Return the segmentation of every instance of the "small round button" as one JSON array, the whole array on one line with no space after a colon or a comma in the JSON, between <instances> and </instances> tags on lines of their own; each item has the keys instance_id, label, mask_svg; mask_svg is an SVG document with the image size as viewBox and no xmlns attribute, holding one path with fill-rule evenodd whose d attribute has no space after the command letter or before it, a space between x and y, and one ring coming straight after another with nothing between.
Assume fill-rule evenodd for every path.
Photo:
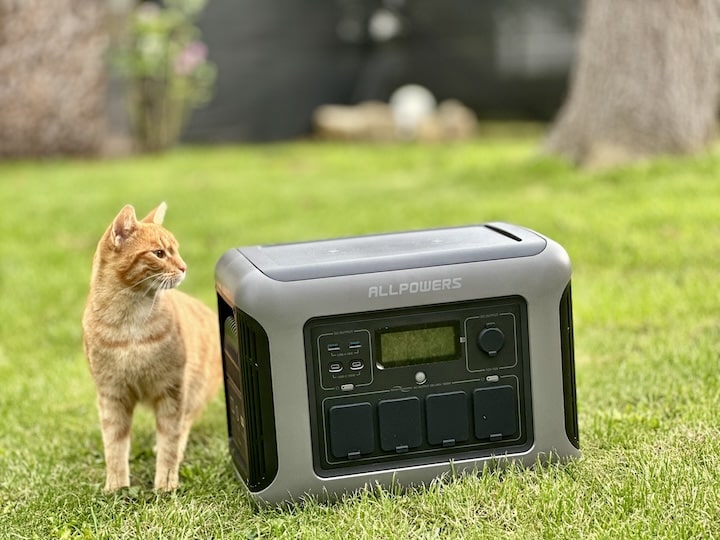
<instances>
[{"instance_id":1,"label":"small round button","mask_svg":"<svg viewBox=\"0 0 720 540\"><path fill-rule=\"evenodd\" d=\"M415 375L415 382L420 385L425 383L427 380L426 374L422 371L418 371Z\"/></svg>"},{"instance_id":2,"label":"small round button","mask_svg":"<svg viewBox=\"0 0 720 540\"><path fill-rule=\"evenodd\" d=\"M478 335L478 344L479 348L491 357L496 356L504 344L505 339L503 333L499 328L493 327L487 327Z\"/></svg>"}]
</instances>

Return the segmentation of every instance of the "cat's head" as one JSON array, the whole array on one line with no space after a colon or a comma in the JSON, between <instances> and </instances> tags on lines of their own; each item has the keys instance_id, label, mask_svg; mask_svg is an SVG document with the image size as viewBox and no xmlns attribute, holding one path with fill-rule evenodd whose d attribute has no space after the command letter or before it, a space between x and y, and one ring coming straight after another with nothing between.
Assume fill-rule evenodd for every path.
<instances>
[{"instance_id":1,"label":"cat's head","mask_svg":"<svg viewBox=\"0 0 720 540\"><path fill-rule=\"evenodd\" d=\"M124 288L130 288L140 291L175 288L184 279L187 268L179 253L179 245L173 234L162 225L167 206L164 201L141 220L137 219L133 206L127 204L115 218L98 245L95 272L99 271L106 275L111 271Z\"/></svg>"}]
</instances>

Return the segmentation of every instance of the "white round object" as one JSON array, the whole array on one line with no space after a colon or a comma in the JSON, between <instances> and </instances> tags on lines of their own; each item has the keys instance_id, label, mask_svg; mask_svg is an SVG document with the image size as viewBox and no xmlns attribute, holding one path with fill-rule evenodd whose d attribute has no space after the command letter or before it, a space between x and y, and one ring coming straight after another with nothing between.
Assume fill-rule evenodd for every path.
<instances>
[{"instance_id":1,"label":"white round object","mask_svg":"<svg viewBox=\"0 0 720 540\"><path fill-rule=\"evenodd\" d=\"M413 138L417 135L418 126L426 119L433 116L435 111L437 102L432 93L426 88L422 86L414 84L399 87L392 95L389 102L398 133L402 138Z\"/></svg>"}]
</instances>

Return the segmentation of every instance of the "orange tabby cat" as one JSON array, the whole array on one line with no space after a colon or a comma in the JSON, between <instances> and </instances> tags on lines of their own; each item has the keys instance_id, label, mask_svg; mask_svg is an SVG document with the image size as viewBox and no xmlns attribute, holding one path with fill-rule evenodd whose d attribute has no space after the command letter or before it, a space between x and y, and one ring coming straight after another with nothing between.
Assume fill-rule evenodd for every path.
<instances>
[{"instance_id":1,"label":"orange tabby cat","mask_svg":"<svg viewBox=\"0 0 720 540\"><path fill-rule=\"evenodd\" d=\"M141 221L137 220L133 206L127 205L122 209L100 240L93 261L90 290L83 318L84 347L97 391L97 399L106 464L106 491L129 486L129 457L132 414L138 403L148 404L154 411L156 419L157 454L154 487L159 490L172 490L178 486L178 472L192 423L221 385L221 360L216 316L210 309L194 298L174 289L185 278L186 266L178 251L178 242L162 224L167 205L163 203Z\"/></svg>"}]
</instances>

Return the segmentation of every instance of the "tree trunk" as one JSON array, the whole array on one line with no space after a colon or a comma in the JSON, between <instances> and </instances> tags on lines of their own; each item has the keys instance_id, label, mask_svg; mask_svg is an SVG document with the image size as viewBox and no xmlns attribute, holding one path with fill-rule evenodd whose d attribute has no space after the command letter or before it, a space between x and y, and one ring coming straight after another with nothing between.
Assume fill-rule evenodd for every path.
<instances>
[{"instance_id":1,"label":"tree trunk","mask_svg":"<svg viewBox=\"0 0 720 540\"><path fill-rule=\"evenodd\" d=\"M545 142L545 150L565 157L582 166L593 167L611 166L650 156L665 154L688 154L702 151L715 135L718 93L717 32L719 28L715 0L586 0L584 22L576 61L571 79L569 96Z\"/></svg>"}]
</instances>

